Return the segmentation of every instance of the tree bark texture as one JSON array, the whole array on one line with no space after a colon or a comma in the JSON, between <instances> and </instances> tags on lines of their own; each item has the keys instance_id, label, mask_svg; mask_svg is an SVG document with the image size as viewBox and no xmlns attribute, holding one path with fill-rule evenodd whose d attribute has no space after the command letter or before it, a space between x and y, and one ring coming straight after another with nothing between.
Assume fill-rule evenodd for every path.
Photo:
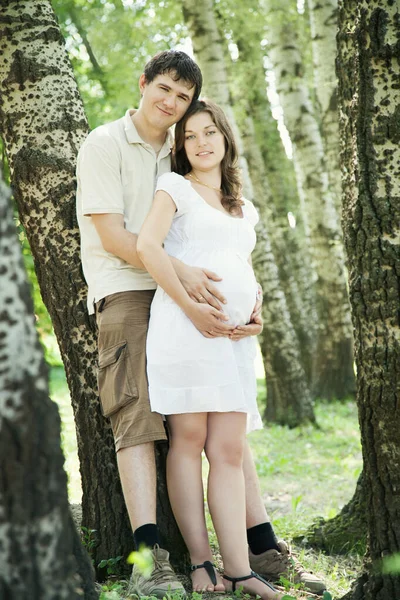
<instances>
[{"instance_id":1,"label":"tree bark texture","mask_svg":"<svg viewBox=\"0 0 400 600\"><path fill-rule=\"evenodd\" d=\"M271 246L266 206L270 194L266 184L266 177L261 153L255 140L254 131L247 143L247 153L236 122L230 98L228 78L223 49L223 39L219 32L215 18L213 0L208 0L200 4L192 0L183 0L184 13L192 38L195 54L203 72L206 89L210 92L211 98L223 108L234 131L245 172L257 176L257 191L253 188L254 182L249 178L251 185L247 185L247 197L255 203L260 213L260 224L258 228L258 241L253 263L257 278L263 288L265 299L263 310L264 328L262 348L266 376L267 396L267 420L293 426L308 421L314 421L313 406L307 384L305 373L300 360L298 340L290 318L285 296L280 285L278 272ZM260 168L264 171L261 175L255 172ZM250 150L252 161L247 162L246 157L250 158ZM264 184L260 183L264 175Z\"/></svg>"},{"instance_id":2,"label":"tree bark texture","mask_svg":"<svg viewBox=\"0 0 400 600\"><path fill-rule=\"evenodd\" d=\"M214 12L214 0L205 0L201 2L194 0L182 0L182 5L184 20L189 30L193 46L194 53L203 73L203 93L209 94L210 99L219 104L223 109L232 128L239 150L244 194L248 199L253 199L253 191L247 163L242 151L240 133L234 116L225 61L224 41L218 29Z\"/></svg>"},{"instance_id":3,"label":"tree bark texture","mask_svg":"<svg viewBox=\"0 0 400 600\"><path fill-rule=\"evenodd\" d=\"M93 317L89 318L86 307L86 284L82 275L79 248L79 234L75 213L75 168L77 152L88 131L82 103L55 16L48 0L16 2L10 0L2 3L0 10L1 57L0 64L0 131L4 141L11 170L13 189L21 220L30 243L42 296L51 317L64 362L75 418L83 493L82 508L84 526L96 530L97 544L93 551L95 563L121 554L126 555L133 549L133 539L118 477L113 440L108 423L101 415L97 393L96 371L97 359L96 329ZM175 527L175 536L169 537L172 559L179 563L185 553L179 532ZM165 502L162 512L172 518L167 497L163 496L160 501ZM161 530L172 534L169 520L160 522ZM161 478L166 469L159 463Z\"/></svg>"},{"instance_id":4,"label":"tree bark texture","mask_svg":"<svg viewBox=\"0 0 400 600\"><path fill-rule=\"evenodd\" d=\"M274 227L272 220L272 211L268 209L268 202L272 201L262 156L255 138L253 121L248 117L243 138L243 144L249 166L255 193L254 200L261 218L257 231L258 237L257 249L254 253L253 262L257 278L266 294L264 303L263 314L265 329L260 337L267 384L267 399L265 415L266 422L273 422L293 427L308 421L315 422L314 411L305 371L301 360L299 343L282 286L271 243L272 236L269 231Z\"/></svg>"},{"instance_id":5,"label":"tree bark texture","mask_svg":"<svg viewBox=\"0 0 400 600\"><path fill-rule=\"evenodd\" d=\"M366 496L369 555L365 573L357 582L349 598L367 600L394 600L400 598L400 575L381 575L379 569L381 558L400 552L400 441L400 332L399 309L400 283L400 92L399 80L400 46L400 8L396 1L364 0L358 3L345 1L340 2L337 71L339 79L343 176L343 215L344 237L348 258L349 286L355 337L355 350L358 377L357 396L363 453Z\"/></svg>"},{"instance_id":6,"label":"tree bark texture","mask_svg":"<svg viewBox=\"0 0 400 600\"><path fill-rule=\"evenodd\" d=\"M273 255L269 236L262 219L257 229L257 245L253 255L253 262L257 277L265 292L263 314L265 321L265 326L260 338L260 342L267 384L267 403L264 415L266 423L273 422L293 427L306 422L315 422L312 402L305 374L299 359L299 351L298 342L291 321L284 294L280 286L278 271Z\"/></svg>"},{"instance_id":7,"label":"tree bark texture","mask_svg":"<svg viewBox=\"0 0 400 600\"><path fill-rule=\"evenodd\" d=\"M264 23L259 21L258 0L251 0L235 11L236 18L230 21L229 25L232 29L232 37L238 46L239 56L232 65L231 74L234 81L233 89L238 91L233 95L238 114L245 155L249 165L255 193L255 197L264 210L264 222L268 223L272 248L278 268L280 281L287 303L291 319L298 341L301 363L306 374L308 386L312 384L313 377L312 373L318 320L316 312L314 286L315 276L312 270L310 256L304 230L297 191L293 163L287 158L277 127L277 121L273 118L266 93L266 78L261 45ZM289 227L288 215L289 211L296 215L296 228Z\"/></svg>"},{"instance_id":8,"label":"tree bark texture","mask_svg":"<svg viewBox=\"0 0 400 600\"><path fill-rule=\"evenodd\" d=\"M352 334L349 304L346 286L343 250L340 227L324 164L323 147L318 122L314 113L307 86L303 78L303 69L300 49L298 45L295 18L293 14L293 5L290 0L267 0L266 5L275 16L268 30L268 55L272 63L276 78L277 89L284 112L284 119L293 144L294 160L297 175L299 194L307 215L313 260L317 276L316 286L319 323L316 357L314 391L315 395L322 398L345 398L354 392L355 381L353 367Z\"/></svg>"},{"instance_id":9,"label":"tree bark texture","mask_svg":"<svg viewBox=\"0 0 400 600\"><path fill-rule=\"evenodd\" d=\"M83 549L69 511L67 492L67 478L63 467L64 459L60 445L60 420L57 408L48 396L48 373L35 328L32 302L22 259L22 255L13 219L13 213L6 186L0 181L0 348L1 356L0 379L0 456L1 463L0 504L0 597L9 600L32 600L79 599L93 600L98 597L94 589L93 572L89 557Z\"/></svg>"},{"instance_id":10,"label":"tree bark texture","mask_svg":"<svg viewBox=\"0 0 400 600\"><path fill-rule=\"evenodd\" d=\"M337 0L308 0L309 15L311 30L314 69L315 93L318 103L321 130L326 166L330 187L337 211L341 214L341 192L340 147L337 96L337 79L335 71L335 65L337 50L336 40L337 30Z\"/></svg>"}]
</instances>

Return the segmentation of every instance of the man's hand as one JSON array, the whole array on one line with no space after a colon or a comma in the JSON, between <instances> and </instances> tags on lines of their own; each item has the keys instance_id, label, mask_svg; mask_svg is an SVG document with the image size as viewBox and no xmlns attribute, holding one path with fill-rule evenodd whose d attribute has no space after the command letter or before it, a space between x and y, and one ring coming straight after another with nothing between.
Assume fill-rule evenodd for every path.
<instances>
[{"instance_id":1,"label":"man's hand","mask_svg":"<svg viewBox=\"0 0 400 600\"><path fill-rule=\"evenodd\" d=\"M256 303L254 307L253 311L250 317L250 324L254 322L255 322L255 318L260 316L261 314L262 305L263 301L263 293L261 285L258 282L258 286L256 298Z\"/></svg>"},{"instance_id":2,"label":"man's hand","mask_svg":"<svg viewBox=\"0 0 400 600\"><path fill-rule=\"evenodd\" d=\"M173 264L176 272L183 286L191 299L199 303L208 304L218 310L221 308L221 305L226 303L226 299L212 282L223 280L217 274L207 269L190 266L183 263L177 260L173 260Z\"/></svg>"},{"instance_id":3,"label":"man's hand","mask_svg":"<svg viewBox=\"0 0 400 600\"><path fill-rule=\"evenodd\" d=\"M234 326L223 323L230 318L220 310L218 310L207 304L197 303L194 301L185 313L199 331L206 337L211 338L225 336L223 337L228 337L234 332Z\"/></svg>"},{"instance_id":4,"label":"man's hand","mask_svg":"<svg viewBox=\"0 0 400 600\"><path fill-rule=\"evenodd\" d=\"M263 322L260 316L255 316L252 321L248 324L243 326L239 326L235 328L233 332L229 336L232 341L238 341L246 337L251 336L257 335L261 333L263 328Z\"/></svg>"}]
</instances>

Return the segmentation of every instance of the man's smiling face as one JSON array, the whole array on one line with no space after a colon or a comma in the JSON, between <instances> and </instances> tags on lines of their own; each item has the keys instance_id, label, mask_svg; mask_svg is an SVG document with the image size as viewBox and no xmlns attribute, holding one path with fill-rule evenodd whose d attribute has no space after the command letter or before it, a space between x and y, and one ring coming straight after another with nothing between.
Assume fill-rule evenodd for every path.
<instances>
[{"instance_id":1,"label":"man's smiling face","mask_svg":"<svg viewBox=\"0 0 400 600\"><path fill-rule=\"evenodd\" d=\"M191 102L194 94L194 85L190 89L190 84L180 79L176 81L167 73L156 76L151 82L147 83L143 74L139 82L142 98L141 109L148 123L155 128L165 131L183 117Z\"/></svg>"}]
</instances>

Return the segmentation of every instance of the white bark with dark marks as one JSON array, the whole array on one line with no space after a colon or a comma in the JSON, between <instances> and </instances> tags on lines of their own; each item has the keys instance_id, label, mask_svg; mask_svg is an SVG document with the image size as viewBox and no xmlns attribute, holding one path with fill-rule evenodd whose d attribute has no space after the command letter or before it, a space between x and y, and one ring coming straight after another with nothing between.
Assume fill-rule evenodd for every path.
<instances>
[{"instance_id":1,"label":"white bark with dark marks","mask_svg":"<svg viewBox=\"0 0 400 600\"><path fill-rule=\"evenodd\" d=\"M284 112L284 119L292 141L299 193L305 208L311 241L311 251L317 278L316 286L319 326L316 357L314 391L316 396L324 398L345 398L354 392L354 383L351 318L346 285L344 255L339 221L325 166L324 151L317 118L314 113L306 82L303 77L303 68L296 27L293 16L288 17L293 6L290 0L266 0L265 3L270 11L274 10L275 19L268 31L268 54L274 69L279 96Z\"/></svg>"},{"instance_id":2,"label":"white bark with dark marks","mask_svg":"<svg viewBox=\"0 0 400 600\"><path fill-rule=\"evenodd\" d=\"M0 464L1 476L0 485L0 597L9 600L55 600L96 599L91 562L81 545L69 511L67 492L67 478L63 467L64 459L60 444L60 420L57 407L48 396L48 373L35 328L33 308L8 193L0 179Z\"/></svg>"},{"instance_id":3,"label":"white bark with dark marks","mask_svg":"<svg viewBox=\"0 0 400 600\"><path fill-rule=\"evenodd\" d=\"M348 257L349 287L355 336L355 350L357 369L357 398L363 455L367 516L368 549L365 569L346 598L350 600L400 599L400 576L394 573L383 575L379 567L383 558L400 553L400 315L399 310L400 282L400 7L396 0L362 0L357 3L339 2L338 72L343 174L343 220L344 238Z\"/></svg>"},{"instance_id":4,"label":"white bark with dark marks","mask_svg":"<svg viewBox=\"0 0 400 600\"><path fill-rule=\"evenodd\" d=\"M321 127L326 165L330 186L338 212L341 213L341 174L339 158L340 150L338 111L337 100L337 79L335 71L335 64L337 52L336 39L338 25L337 20L338 11L337 6L337 0L308 0L310 23L311 28L314 69L315 93L318 101L320 112Z\"/></svg>"},{"instance_id":5,"label":"white bark with dark marks","mask_svg":"<svg viewBox=\"0 0 400 600\"><path fill-rule=\"evenodd\" d=\"M263 288L265 299L263 307L264 330L262 348L268 394L268 416L271 421L294 426L304 422L314 420L313 408L304 371L300 361L298 341L291 321L284 294L281 288L278 271L272 251L266 213L266 206L269 194L265 186L259 187L257 195L254 193L253 184L249 176L249 168L243 143L234 115L230 99L228 78L223 49L223 39L218 30L214 12L214 2L210 0L200 3L193 0L183 0L184 14L192 39L195 55L202 70L206 89L212 99L222 107L234 132L241 158L241 165L245 180L244 193L249 200L253 200L259 211L261 219L258 228L257 250L254 254L254 266L257 277ZM253 161L254 171L262 162L262 157L256 145L252 152L259 152ZM249 145L255 140L253 136Z\"/></svg>"},{"instance_id":6,"label":"white bark with dark marks","mask_svg":"<svg viewBox=\"0 0 400 600\"><path fill-rule=\"evenodd\" d=\"M93 554L96 566L103 559L128 554L133 548L132 533L120 485L116 463L114 443L109 424L101 414L97 392L97 346L95 321L88 316L86 305L87 288L81 269L79 234L75 205L75 171L77 150L89 132L83 106L57 22L49 0L5 0L0 7L0 133L4 141L11 171L13 189L21 220L29 240L42 297L51 317L63 359L74 410L83 493L83 525L96 531L96 544ZM160 528L171 540L171 557L178 563L186 561L186 552L171 513L164 483L160 488ZM165 474L165 465L163 459L159 463L160 480Z\"/></svg>"}]
</instances>

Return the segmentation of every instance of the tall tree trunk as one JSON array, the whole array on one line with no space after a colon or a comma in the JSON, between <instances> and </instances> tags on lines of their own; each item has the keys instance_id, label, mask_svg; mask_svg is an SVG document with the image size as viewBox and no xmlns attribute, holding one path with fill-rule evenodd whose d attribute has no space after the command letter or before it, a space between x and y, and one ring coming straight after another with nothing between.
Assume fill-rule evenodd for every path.
<instances>
[{"instance_id":1,"label":"tall tree trunk","mask_svg":"<svg viewBox=\"0 0 400 600\"><path fill-rule=\"evenodd\" d=\"M75 418L83 493L82 508L84 526L96 530L97 544L93 551L95 564L104 559L128 554L133 548L132 534L119 482L112 434L99 409L96 377L97 349L94 319L88 316L86 308L86 286L81 269L78 231L75 213L75 167L77 150L89 131L82 104L55 15L48 0L30 0L20 3L9 0L2 3L0 9L0 31L3 59L0 63L0 132L4 140L11 171L14 193L31 248L42 296L51 317L64 362ZM187 559L178 528L171 526L172 517L167 496L159 496L162 533L167 533L172 560L177 564ZM165 474L164 462L159 460L159 476Z\"/></svg>"},{"instance_id":2,"label":"tall tree trunk","mask_svg":"<svg viewBox=\"0 0 400 600\"><path fill-rule=\"evenodd\" d=\"M69 511L67 492L67 479L63 467L64 459L60 445L60 420L57 408L48 396L48 373L35 328L32 302L22 260L22 255L13 220L13 213L5 185L0 181L0 346L2 356L0 375L0 455L1 459L0 508L2 523L0 538L0 558L2 567L0 577L0 597L9 600L25 600L78 599L94 600L98 596L94 589L93 572L89 557L83 549Z\"/></svg>"},{"instance_id":3,"label":"tall tree trunk","mask_svg":"<svg viewBox=\"0 0 400 600\"><path fill-rule=\"evenodd\" d=\"M273 255L269 236L263 220L261 220L257 231L258 241L253 257L253 262L258 280L266 292L265 302L266 306L263 310L264 330L260 337L260 342L267 382L267 400L265 414L266 423L273 422L294 427L307 421L315 422L313 406L304 370L300 361L298 343L286 303L285 297L280 286L278 270Z\"/></svg>"},{"instance_id":4,"label":"tall tree trunk","mask_svg":"<svg viewBox=\"0 0 400 600\"><path fill-rule=\"evenodd\" d=\"M306 421L314 421L313 408L305 374L300 361L298 343L280 284L278 271L273 254L265 218L265 187L259 186L255 195L252 184L247 186L248 198L254 201L259 210L261 221L258 230L258 241L257 250L254 255L254 266L257 277L262 286L266 299L263 309L264 329L262 348L267 386L267 420L294 426ZM184 13L191 35L195 54L203 72L206 89L210 92L212 99L222 106L234 131L242 159L242 167L245 173L249 172L241 137L236 122L230 101L228 80L223 51L223 42L217 27L212 0L199 3L194 0L183 0ZM258 153L253 162L254 169L261 167L263 162L253 135L252 137L255 147L251 150Z\"/></svg>"},{"instance_id":5,"label":"tall tree trunk","mask_svg":"<svg viewBox=\"0 0 400 600\"><path fill-rule=\"evenodd\" d=\"M278 267L280 283L285 295L291 319L299 343L300 360L306 374L308 385L311 386L313 378L312 374L318 321L316 312L314 286L315 276L312 271L309 249L303 226L292 160L287 159L277 126L277 122L272 115L266 92L266 78L261 45L264 27L264 23L259 21L258 0L248 0L245 6L235 8L235 18L227 23L222 14L219 22L232 31L232 39L237 43L238 55L230 70L230 77L232 81L233 97L244 146L245 155L249 164L255 195L264 210L264 220L268 225L273 253ZM296 228L289 227L288 212L296 213ZM233 8L228 3L228 10Z\"/></svg>"},{"instance_id":6,"label":"tall tree trunk","mask_svg":"<svg viewBox=\"0 0 400 600\"><path fill-rule=\"evenodd\" d=\"M314 392L317 396L325 398L344 398L354 392L355 379L353 369L352 332L344 269L344 259L339 222L324 165L324 153L318 124L314 114L307 87L302 77L302 68L301 54L298 45L296 27L293 23L293 5L291 0L267 0L266 4L274 14L273 26L269 27L268 33L269 47L268 54L274 69L280 101L284 110L284 119L292 140L299 191L306 210L311 241L311 248L317 276L317 305L319 317L319 333L317 343Z\"/></svg>"},{"instance_id":7,"label":"tall tree trunk","mask_svg":"<svg viewBox=\"0 0 400 600\"><path fill-rule=\"evenodd\" d=\"M379 569L381 558L400 552L400 471L399 467L400 445L400 333L399 310L400 278L400 89L399 85L400 33L399 6L392 0L383 4L378 0L364 0L357 3L340 1L337 69L339 80L343 176L343 215L344 237L348 257L350 297L355 334L355 349L358 379L357 384L357 397L363 454L366 496L369 554L365 572L357 581L353 590L347 597L353 600L394 600L400 597L400 575L382 575Z\"/></svg>"},{"instance_id":8,"label":"tall tree trunk","mask_svg":"<svg viewBox=\"0 0 400 600\"><path fill-rule=\"evenodd\" d=\"M282 287L271 243L270 227L265 224L271 223L273 229L272 212L268 206L272 200L263 160L255 136L253 123L250 116L246 120L243 139L243 148L248 162L254 190L254 200L262 220L258 229L258 243L253 261L258 280L266 291L265 313L266 317L265 330L260 338L267 383L267 401L265 415L266 422L274 422L285 425L296 426L303 422L315 420L306 374L302 364L298 339L295 331ZM276 240L276 247L283 246L283 240Z\"/></svg>"},{"instance_id":9,"label":"tall tree trunk","mask_svg":"<svg viewBox=\"0 0 400 600\"><path fill-rule=\"evenodd\" d=\"M337 79L335 71L335 63L337 51L336 39L337 29L337 0L308 0L309 14L312 38L312 44L314 69L315 92L318 102L325 161L330 187L337 211L341 214L341 174L339 158L340 148L337 97Z\"/></svg>"}]
</instances>

